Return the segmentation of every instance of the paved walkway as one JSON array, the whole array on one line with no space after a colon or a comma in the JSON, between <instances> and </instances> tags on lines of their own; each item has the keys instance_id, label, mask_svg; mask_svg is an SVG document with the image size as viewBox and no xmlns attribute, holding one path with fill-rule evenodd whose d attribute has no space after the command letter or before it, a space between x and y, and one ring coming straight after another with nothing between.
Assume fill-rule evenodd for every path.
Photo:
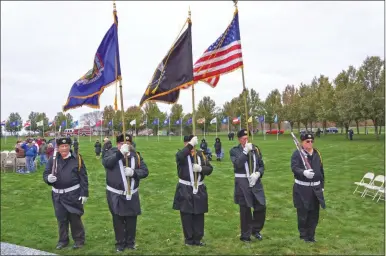
<instances>
[{"instance_id":1,"label":"paved walkway","mask_svg":"<svg viewBox=\"0 0 386 256\"><path fill-rule=\"evenodd\" d=\"M1 242L0 247L1 247L1 251L0 255L57 255L55 254L46 252L30 248L13 244L5 243L6 242Z\"/></svg>"}]
</instances>

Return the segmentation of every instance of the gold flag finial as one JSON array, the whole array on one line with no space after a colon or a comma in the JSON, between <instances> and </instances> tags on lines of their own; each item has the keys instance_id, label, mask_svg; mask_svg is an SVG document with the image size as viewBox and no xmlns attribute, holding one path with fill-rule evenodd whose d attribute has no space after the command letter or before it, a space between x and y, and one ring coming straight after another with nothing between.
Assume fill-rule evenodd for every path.
<instances>
[{"instance_id":1,"label":"gold flag finial","mask_svg":"<svg viewBox=\"0 0 386 256\"><path fill-rule=\"evenodd\" d=\"M116 4L114 0L113 3L113 10L116 11Z\"/></svg>"},{"instance_id":2,"label":"gold flag finial","mask_svg":"<svg viewBox=\"0 0 386 256\"><path fill-rule=\"evenodd\" d=\"M188 16L188 21L191 21L191 10L189 5Z\"/></svg>"},{"instance_id":3,"label":"gold flag finial","mask_svg":"<svg viewBox=\"0 0 386 256\"><path fill-rule=\"evenodd\" d=\"M237 7L238 0L231 0L234 2L234 6Z\"/></svg>"}]
</instances>

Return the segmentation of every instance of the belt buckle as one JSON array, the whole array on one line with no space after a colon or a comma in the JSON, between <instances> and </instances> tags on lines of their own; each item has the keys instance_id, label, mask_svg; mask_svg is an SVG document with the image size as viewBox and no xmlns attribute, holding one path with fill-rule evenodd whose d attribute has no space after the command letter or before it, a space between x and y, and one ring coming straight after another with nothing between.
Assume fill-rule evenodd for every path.
<instances>
[{"instance_id":1,"label":"belt buckle","mask_svg":"<svg viewBox=\"0 0 386 256\"><path fill-rule=\"evenodd\" d=\"M310 182L310 186L314 186L314 183L316 182Z\"/></svg>"},{"instance_id":2,"label":"belt buckle","mask_svg":"<svg viewBox=\"0 0 386 256\"><path fill-rule=\"evenodd\" d=\"M64 189L58 189L58 193L60 194L64 194L65 193Z\"/></svg>"},{"instance_id":3,"label":"belt buckle","mask_svg":"<svg viewBox=\"0 0 386 256\"><path fill-rule=\"evenodd\" d=\"M128 191L123 191L122 195L126 195L124 196L128 195Z\"/></svg>"}]
</instances>

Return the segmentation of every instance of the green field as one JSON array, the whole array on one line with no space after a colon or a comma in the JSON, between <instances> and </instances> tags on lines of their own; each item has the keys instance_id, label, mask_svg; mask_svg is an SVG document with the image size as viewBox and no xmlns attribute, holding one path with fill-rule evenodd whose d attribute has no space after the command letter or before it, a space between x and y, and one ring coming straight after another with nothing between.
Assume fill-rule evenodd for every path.
<instances>
[{"instance_id":1,"label":"green field","mask_svg":"<svg viewBox=\"0 0 386 256\"><path fill-rule=\"evenodd\" d=\"M267 216L262 241L253 240L252 244L245 244L239 241L239 217L238 206L233 203L233 192L234 182L232 166L229 157L229 150L237 141L228 141L226 136L222 136L223 146L226 154L223 162L213 161L214 170L211 176L205 179L209 196L209 211L206 215L204 240L207 247L185 247L180 219L178 211L172 210L172 204L177 180L175 154L178 149L183 147L180 137L161 137L159 143L156 137L140 137L136 139L137 147L149 168L149 176L141 182L140 191L142 214L138 219L137 232L137 250L123 254L233 254L241 255L274 254L330 254L335 255L350 254L375 254L384 255L385 245L385 201L374 202L371 197L361 198L359 194L353 195L355 181L359 181L366 171L372 171L376 174L383 174L385 165L384 134L378 141L373 134L365 135L356 135L352 142L339 134L323 136L316 140L315 146L321 151L325 168L325 195L327 208L321 211L319 225L316 232L317 244L302 243L297 230L296 211L293 207L292 198L293 175L290 169L290 158L295 147L289 135L280 136L278 142L275 135L266 136L266 141L261 136L255 136L254 143L260 147L265 164L265 173L263 180L267 201ZM70 248L59 251L54 250L58 238L56 221L52 205L50 188L42 181L42 168L37 173L26 175L11 173L1 173L1 241L12 243L61 254L115 254L113 227L105 196L105 172L100 160L95 159L93 144L98 137L94 137L90 144L88 136L80 140L80 151L83 156L88 170L90 198L85 207L84 223L86 231L86 247L76 251ZM14 148L15 138L9 138L1 141L2 150ZM213 152L214 136L208 136L207 140Z\"/></svg>"}]
</instances>

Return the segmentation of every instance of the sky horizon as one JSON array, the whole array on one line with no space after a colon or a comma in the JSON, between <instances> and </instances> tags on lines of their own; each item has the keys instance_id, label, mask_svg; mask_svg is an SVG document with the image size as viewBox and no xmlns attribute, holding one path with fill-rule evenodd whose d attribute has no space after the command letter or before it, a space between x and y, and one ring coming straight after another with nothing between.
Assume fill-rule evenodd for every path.
<instances>
[{"instance_id":1,"label":"sky horizon","mask_svg":"<svg viewBox=\"0 0 386 256\"><path fill-rule=\"evenodd\" d=\"M350 65L358 68L367 56L379 56L384 59L384 2L239 2L238 7L246 86L255 89L263 101L274 88L282 92L287 84L310 83L313 78L323 74L331 80ZM95 53L103 37L113 22L112 2L1 2L1 92L1 121L7 120L11 112L18 112L25 122L30 112L45 112L50 120L61 111L73 83L91 68ZM124 104L125 109L133 105L138 105L155 69L166 53L186 20L189 6L192 12L193 62L197 60L202 54L223 32L233 17L234 6L232 2L118 2L117 7L119 22L119 38ZM209 95L219 107L242 92L241 69L222 76L218 85L214 89L201 82L195 86L196 109L201 98ZM101 109L114 103L115 85L105 89L100 98ZM184 113L191 112L191 90L182 90L178 103L183 105ZM96 110L88 107L82 107L67 111L77 120L82 114ZM170 111L171 105L157 103L162 112Z\"/></svg>"}]
</instances>

